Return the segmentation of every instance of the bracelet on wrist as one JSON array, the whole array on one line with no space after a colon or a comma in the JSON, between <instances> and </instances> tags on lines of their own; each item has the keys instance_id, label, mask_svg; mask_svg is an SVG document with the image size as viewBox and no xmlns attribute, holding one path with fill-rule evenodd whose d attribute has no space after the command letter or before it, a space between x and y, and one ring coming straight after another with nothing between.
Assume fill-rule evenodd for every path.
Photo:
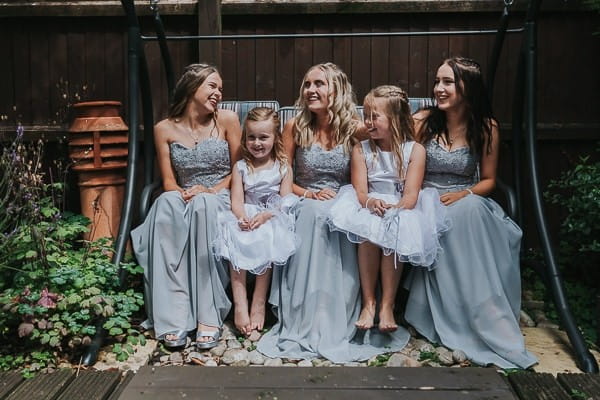
<instances>
[{"instance_id":1,"label":"bracelet on wrist","mask_svg":"<svg viewBox=\"0 0 600 400\"><path fill-rule=\"evenodd\" d=\"M469 188L464 189L468 192L468 194L472 195L474 194L472 190Z\"/></svg>"},{"instance_id":2,"label":"bracelet on wrist","mask_svg":"<svg viewBox=\"0 0 600 400\"><path fill-rule=\"evenodd\" d=\"M313 193L308 190L308 189L306 190L305 190L302 196L304 198L311 198L306 195L310 193L311 194Z\"/></svg>"},{"instance_id":3,"label":"bracelet on wrist","mask_svg":"<svg viewBox=\"0 0 600 400\"><path fill-rule=\"evenodd\" d=\"M368 197L365 203L365 208L369 209L368 208L368 204L371 199L372 201L372 198L370 197Z\"/></svg>"}]
</instances>

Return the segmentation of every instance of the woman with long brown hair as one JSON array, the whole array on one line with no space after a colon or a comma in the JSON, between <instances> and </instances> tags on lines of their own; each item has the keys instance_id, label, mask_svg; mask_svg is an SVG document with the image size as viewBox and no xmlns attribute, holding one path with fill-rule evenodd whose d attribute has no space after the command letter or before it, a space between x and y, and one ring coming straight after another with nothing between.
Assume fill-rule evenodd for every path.
<instances>
[{"instance_id":1,"label":"woman with long brown hair","mask_svg":"<svg viewBox=\"0 0 600 400\"><path fill-rule=\"evenodd\" d=\"M169 347L183 346L186 342L188 333L196 329L196 347L203 349L214 347L218 342L221 326L231 306L225 290L229 280L227 266L213 258L211 246L216 234L217 224L215 216L218 212L230 208L229 192L231 167L240 157L240 144L241 130L238 118L234 112L217 109L222 97L222 80L216 67L204 64L192 64L187 67L177 84L167 118L159 122L154 129L155 143L164 192L155 201L145 221L131 233L134 250L139 263L144 269L146 306L148 317L145 326L154 328L155 335Z\"/></svg>"}]
</instances>

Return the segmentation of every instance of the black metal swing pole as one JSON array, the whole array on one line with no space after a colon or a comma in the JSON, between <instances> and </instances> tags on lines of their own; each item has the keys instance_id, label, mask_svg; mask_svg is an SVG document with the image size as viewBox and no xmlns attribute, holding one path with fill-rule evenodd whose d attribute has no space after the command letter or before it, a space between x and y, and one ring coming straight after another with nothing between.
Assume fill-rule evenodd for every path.
<instances>
[{"instance_id":1,"label":"black metal swing pole","mask_svg":"<svg viewBox=\"0 0 600 400\"><path fill-rule=\"evenodd\" d=\"M531 192L534 204L534 210L538 231L542 244L547 271L547 276L552 292L558 313L572 345L577 359L578 367L583 371L589 373L599 373L598 365L595 359L588 349L571 313L564 291L563 281L555 259L549 233L546 226L544 208L542 200L537 170L536 141L537 106L536 101L537 77L537 63L536 22L541 0L532 0L530 6L525 24L525 74L526 140L528 169L531 182Z\"/></svg>"}]
</instances>

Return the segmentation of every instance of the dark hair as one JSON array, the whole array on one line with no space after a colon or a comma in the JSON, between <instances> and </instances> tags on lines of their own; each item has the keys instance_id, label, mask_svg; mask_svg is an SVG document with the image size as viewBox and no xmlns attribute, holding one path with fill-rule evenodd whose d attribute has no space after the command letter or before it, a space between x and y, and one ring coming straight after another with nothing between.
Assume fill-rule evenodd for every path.
<instances>
[{"instance_id":1,"label":"dark hair","mask_svg":"<svg viewBox=\"0 0 600 400\"><path fill-rule=\"evenodd\" d=\"M196 91L208 77L213 73L219 73L218 69L214 66L207 64L197 63L199 64L191 64L186 67L182 75L178 81L173 92L173 98L168 111L168 117L172 119L181 117L183 114L190 98L194 95Z\"/></svg>"},{"instance_id":2,"label":"dark hair","mask_svg":"<svg viewBox=\"0 0 600 400\"><path fill-rule=\"evenodd\" d=\"M471 153L482 155L484 150L483 145L487 142L486 152L491 152L492 125L496 120L494 116L479 64L471 59L460 57L454 57L445 60L440 66L446 64L453 70L456 90L458 95L463 99L466 109L466 115L468 116L466 137ZM442 135L449 141L445 112L433 106L428 108L429 112L425 119L421 133L421 141L425 143ZM431 94L435 99L435 93Z\"/></svg>"}]
</instances>

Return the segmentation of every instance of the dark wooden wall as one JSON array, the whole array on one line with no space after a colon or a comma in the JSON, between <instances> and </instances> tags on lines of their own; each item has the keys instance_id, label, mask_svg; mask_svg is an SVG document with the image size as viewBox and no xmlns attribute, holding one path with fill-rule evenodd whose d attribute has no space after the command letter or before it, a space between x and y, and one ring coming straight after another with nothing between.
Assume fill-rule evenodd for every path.
<instances>
[{"instance_id":1,"label":"dark wooden wall","mask_svg":"<svg viewBox=\"0 0 600 400\"><path fill-rule=\"evenodd\" d=\"M118 100L124 103L124 117L127 109L127 48L126 21L122 15L102 16L4 16L0 13L0 132L13 133L16 122L23 123L30 138L42 134L51 140L64 137L68 120L68 105L79 100ZM225 99L276 99L283 105L291 105L297 97L301 79L308 67L318 62L333 61L345 70L353 83L359 103L371 87L386 83L398 84L414 97L428 96L437 66L444 58L455 55L469 56L480 61L485 72L494 37L490 35L475 36L454 36L300 39L222 40L219 59L200 53L196 42L168 42L178 74L188 63L200 61L216 62L222 71ZM538 95L539 146L542 185L556 177L582 155L594 152L600 134L599 89L600 36L593 35L600 27L598 15L590 11L574 10L547 10L541 13L539 28ZM222 34L263 33L385 32L390 31L440 31L450 29L495 29L500 12L435 12L344 14L256 14L222 13ZM511 182L509 130L516 63L521 44L521 34L514 34L507 37L497 73L494 100L496 113L504 127L500 174L507 181ZM167 91L157 43L144 42L152 82L155 120L165 116ZM169 34L197 34L199 17L191 12L163 16ZM151 19L147 15L141 19L143 31L152 35ZM520 26L525 18L521 10L514 14L511 26Z\"/></svg>"}]
</instances>

